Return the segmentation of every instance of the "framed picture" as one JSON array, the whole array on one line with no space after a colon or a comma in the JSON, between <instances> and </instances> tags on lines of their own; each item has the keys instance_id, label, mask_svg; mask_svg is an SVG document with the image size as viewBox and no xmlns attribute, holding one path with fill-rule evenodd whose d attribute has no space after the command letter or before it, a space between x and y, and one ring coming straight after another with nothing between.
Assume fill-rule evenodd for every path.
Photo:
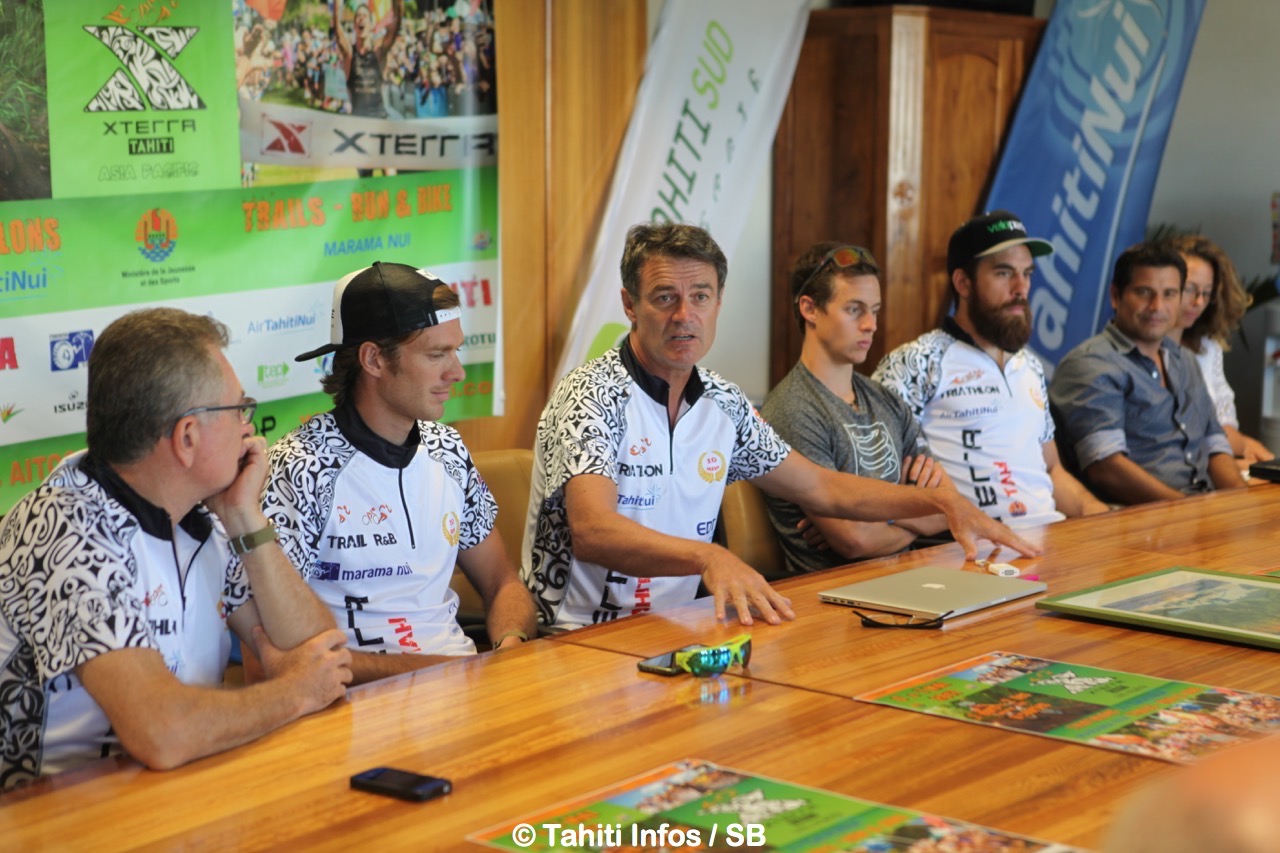
<instances>
[{"instance_id":1,"label":"framed picture","mask_svg":"<svg viewBox=\"0 0 1280 853\"><path fill-rule=\"evenodd\" d=\"M1080 591L1047 597L1036 602L1037 608L1113 622L1125 623L1275 649L1280 649L1280 578L1263 575L1244 575L1182 567L1175 567Z\"/></svg>"}]
</instances>

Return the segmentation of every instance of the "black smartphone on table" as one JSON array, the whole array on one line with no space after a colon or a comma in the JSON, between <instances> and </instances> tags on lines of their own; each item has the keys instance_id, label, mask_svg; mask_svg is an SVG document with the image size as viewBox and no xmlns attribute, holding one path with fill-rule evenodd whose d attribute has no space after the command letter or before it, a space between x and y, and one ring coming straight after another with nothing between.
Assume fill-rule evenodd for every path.
<instances>
[{"instance_id":1,"label":"black smartphone on table","mask_svg":"<svg viewBox=\"0 0 1280 853\"><path fill-rule=\"evenodd\" d=\"M1280 459L1272 459L1274 460L1256 462L1251 464L1249 471L1250 476L1272 482L1280 482Z\"/></svg>"},{"instance_id":2,"label":"black smartphone on table","mask_svg":"<svg viewBox=\"0 0 1280 853\"><path fill-rule=\"evenodd\" d=\"M667 676L673 676L681 674L684 670L674 664L676 652L704 648L702 644L692 644L670 652L640 661L637 666L639 671Z\"/></svg>"},{"instance_id":3,"label":"black smartphone on table","mask_svg":"<svg viewBox=\"0 0 1280 853\"><path fill-rule=\"evenodd\" d=\"M450 793L452 789L451 782L447 779L386 767L377 767L349 777L351 789L374 793L414 802L420 802Z\"/></svg>"}]
</instances>

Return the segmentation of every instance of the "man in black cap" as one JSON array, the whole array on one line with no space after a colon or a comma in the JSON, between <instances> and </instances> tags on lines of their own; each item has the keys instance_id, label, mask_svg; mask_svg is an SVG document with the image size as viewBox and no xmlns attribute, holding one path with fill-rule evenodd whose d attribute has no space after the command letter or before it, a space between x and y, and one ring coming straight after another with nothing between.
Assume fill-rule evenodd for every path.
<instances>
[{"instance_id":1,"label":"man in black cap","mask_svg":"<svg viewBox=\"0 0 1280 853\"><path fill-rule=\"evenodd\" d=\"M534 628L534 604L510 561L495 524L497 507L457 431L438 422L454 384L466 376L457 354L463 342L458 297L446 284L428 273L403 264L377 263L343 277L335 286L330 343L296 357L301 362L334 352L332 366L321 384L336 406L283 437L270 452L271 474L263 493L264 509L275 524L287 553L347 633L356 683L440 662L442 656L473 654L476 648L457 623L458 597L448 584L456 561L486 602L486 627L495 649L526 641Z\"/></svg>"},{"instance_id":2,"label":"man in black cap","mask_svg":"<svg viewBox=\"0 0 1280 853\"><path fill-rule=\"evenodd\" d=\"M994 518L1016 528L1034 526L1107 509L1061 466L1058 456L1043 370L1037 358L1025 349L1031 333L1031 315L1028 297L1035 258L1052 253L1050 242L1028 236L1022 222L1009 211L995 211L968 220L953 233L948 246L948 267L954 312L936 329L886 355L873 377L901 395L921 424L930 447L959 491Z\"/></svg>"}]
</instances>

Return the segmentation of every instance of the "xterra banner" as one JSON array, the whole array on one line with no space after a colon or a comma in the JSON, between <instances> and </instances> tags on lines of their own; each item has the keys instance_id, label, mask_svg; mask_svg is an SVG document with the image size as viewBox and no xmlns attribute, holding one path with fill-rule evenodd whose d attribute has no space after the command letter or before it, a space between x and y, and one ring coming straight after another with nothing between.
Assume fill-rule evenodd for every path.
<instances>
[{"instance_id":1,"label":"xterra banner","mask_svg":"<svg viewBox=\"0 0 1280 853\"><path fill-rule=\"evenodd\" d=\"M248 394L260 399L256 428L271 441L330 404L318 386L327 363L295 363L293 357L328 340L332 283L352 270L382 259L424 267L455 287L462 299L467 379L456 386L446 420L501 413L496 97L492 14L486 0L379 0L337 3L267 0L216 2L69 0L0 4L0 514L43 478L64 454L83 446L86 366L97 333L131 308L163 304L212 315L230 327L229 356Z\"/></svg>"}]
</instances>

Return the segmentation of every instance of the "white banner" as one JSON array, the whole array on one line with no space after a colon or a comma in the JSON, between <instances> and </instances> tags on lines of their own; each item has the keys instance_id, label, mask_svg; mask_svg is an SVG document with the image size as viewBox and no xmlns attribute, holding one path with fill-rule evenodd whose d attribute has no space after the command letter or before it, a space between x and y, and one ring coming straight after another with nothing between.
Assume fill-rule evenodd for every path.
<instances>
[{"instance_id":1,"label":"white banner","mask_svg":"<svg viewBox=\"0 0 1280 853\"><path fill-rule=\"evenodd\" d=\"M240 132L241 154L243 161L292 166L319 167L391 168L421 170L437 170L494 165L497 161L497 114L419 119L370 118L240 98Z\"/></svg>"},{"instance_id":2,"label":"white banner","mask_svg":"<svg viewBox=\"0 0 1280 853\"><path fill-rule=\"evenodd\" d=\"M304 363L294 362L294 356L329 341L333 282L321 282L254 292L195 296L164 301L163 305L210 316L228 325L231 341L226 353L247 394L264 403L318 392L320 379L330 369L332 354ZM125 311L120 305L25 317L16 320L0 319L0 342L11 341L13 364L49 365L49 371L15 371L5 379L6 400L0 400L0 418L9 399L28 401L22 409L13 404L11 414L29 413L6 424L4 437L12 443L83 431L88 357L98 334ZM429 270L459 293L465 342L459 357L464 364L495 363L494 387L501 388L501 359L496 345L501 329L496 287L499 263L496 259L433 266ZM490 392L490 388L475 388L468 378L456 391L465 395Z\"/></svg>"},{"instance_id":3,"label":"white banner","mask_svg":"<svg viewBox=\"0 0 1280 853\"><path fill-rule=\"evenodd\" d=\"M589 279L578 307L555 379L617 344L630 328L621 306L619 266L627 228L644 221L676 221L694 223L709 230L731 261L762 171L765 167L795 69L808 18L808 0L667 0L639 91L592 256Z\"/></svg>"}]
</instances>

